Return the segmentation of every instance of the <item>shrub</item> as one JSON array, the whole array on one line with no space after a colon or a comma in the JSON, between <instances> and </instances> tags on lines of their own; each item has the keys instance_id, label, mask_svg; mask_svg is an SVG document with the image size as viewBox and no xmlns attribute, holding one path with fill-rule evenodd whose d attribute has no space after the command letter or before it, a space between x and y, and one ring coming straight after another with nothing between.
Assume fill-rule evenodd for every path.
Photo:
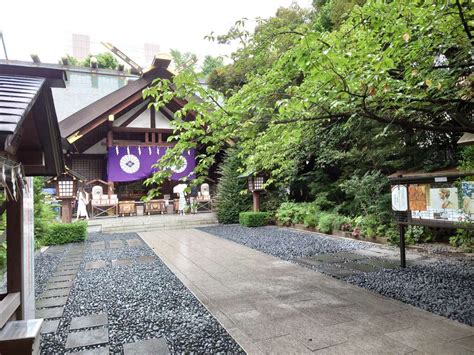
<instances>
[{"instance_id":1,"label":"shrub","mask_svg":"<svg viewBox=\"0 0 474 355\"><path fill-rule=\"evenodd\" d=\"M348 217L337 214L335 214L334 217L332 228L332 230L343 230L342 227L342 226L347 224L351 221L350 220Z\"/></svg>"},{"instance_id":2,"label":"shrub","mask_svg":"<svg viewBox=\"0 0 474 355\"><path fill-rule=\"evenodd\" d=\"M473 249L473 243L474 231L469 229L456 229L456 234L453 236L449 238L449 240L450 244L456 247L460 247L463 251L467 252L471 252Z\"/></svg>"},{"instance_id":3,"label":"shrub","mask_svg":"<svg viewBox=\"0 0 474 355\"><path fill-rule=\"evenodd\" d=\"M219 223L227 224L239 222L239 213L250 209L251 205L251 197L248 193L244 194L240 192L247 190L247 180L244 178L240 178L238 170L242 165L236 149L229 149L224 160L219 169L220 176L217 187L217 216Z\"/></svg>"},{"instance_id":4,"label":"shrub","mask_svg":"<svg viewBox=\"0 0 474 355\"><path fill-rule=\"evenodd\" d=\"M244 226L249 227L258 227L266 225L270 216L270 213L266 212L241 212L239 215L239 223Z\"/></svg>"},{"instance_id":5,"label":"shrub","mask_svg":"<svg viewBox=\"0 0 474 355\"><path fill-rule=\"evenodd\" d=\"M282 203L276 214L276 218L279 223L284 225L297 224L304 223L307 216L317 213L318 211L317 207L311 203L299 203L285 202L287 203Z\"/></svg>"},{"instance_id":6,"label":"shrub","mask_svg":"<svg viewBox=\"0 0 474 355\"><path fill-rule=\"evenodd\" d=\"M1 273L1 270L4 266L6 263L6 242L4 242L0 244L0 271ZM0 274L0 280L2 275Z\"/></svg>"},{"instance_id":7,"label":"shrub","mask_svg":"<svg viewBox=\"0 0 474 355\"><path fill-rule=\"evenodd\" d=\"M304 221L304 225L307 227L314 228L318 225L319 221L320 214L316 212L315 213L309 214L305 216Z\"/></svg>"},{"instance_id":8,"label":"shrub","mask_svg":"<svg viewBox=\"0 0 474 355\"><path fill-rule=\"evenodd\" d=\"M333 223L336 216L334 214L326 213L322 213L320 216L317 228L320 232L325 233L331 233L333 229Z\"/></svg>"},{"instance_id":9,"label":"shrub","mask_svg":"<svg viewBox=\"0 0 474 355\"><path fill-rule=\"evenodd\" d=\"M42 240L44 245L53 245L69 243L74 242L81 242L86 239L87 229L87 222L80 221L82 222L68 223L70 224L60 223L54 223L49 226L48 231L46 235Z\"/></svg>"}]
</instances>

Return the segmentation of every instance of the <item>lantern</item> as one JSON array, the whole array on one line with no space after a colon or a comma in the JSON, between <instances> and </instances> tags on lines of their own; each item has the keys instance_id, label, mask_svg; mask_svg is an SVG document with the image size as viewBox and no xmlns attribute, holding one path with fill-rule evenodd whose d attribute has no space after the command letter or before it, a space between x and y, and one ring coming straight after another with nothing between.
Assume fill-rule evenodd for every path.
<instances>
[{"instance_id":1,"label":"lantern","mask_svg":"<svg viewBox=\"0 0 474 355\"><path fill-rule=\"evenodd\" d=\"M264 191L264 187L265 179L263 175L264 174L257 174L255 175L249 175L248 178L248 187L251 192L252 192L253 200L253 208L254 212L258 212L260 209L260 191Z\"/></svg>"}]
</instances>

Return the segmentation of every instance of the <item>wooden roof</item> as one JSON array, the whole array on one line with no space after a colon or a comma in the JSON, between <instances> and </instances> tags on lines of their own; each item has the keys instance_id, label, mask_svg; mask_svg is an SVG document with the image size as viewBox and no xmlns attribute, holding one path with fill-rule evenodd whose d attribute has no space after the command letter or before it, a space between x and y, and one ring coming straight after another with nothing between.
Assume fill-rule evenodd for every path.
<instances>
[{"instance_id":1,"label":"wooden roof","mask_svg":"<svg viewBox=\"0 0 474 355\"><path fill-rule=\"evenodd\" d=\"M18 162L23 163L25 175L40 175L45 176L61 174L64 170L64 164L60 134L50 86L59 87L65 87L64 79L65 75L64 71L55 69L32 67L27 67L20 65L0 64L0 154L8 155Z\"/></svg>"},{"instance_id":2,"label":"wooden roof","mask_svg":"<svg viewBox=\"0 0 474 355\"><path fill-rule=\"evenodd\" d=\"M474 134L472 133L464 133L462 137L461 137L457 143L460 145L474 145Z\"/></svg>"},{"instance_id":3,"label":"wooden roof","mask_svg":"<svg viewBox=\"0 0 474 355\"><path fill-rule=\"evenodd\" d=\"M0 75L0 144L4 147L5 140L9 135L15 133L32 108L46 79L42 78L15 76L11 75Z\"/></svg>"},{"instance_id":4,"label":"wooden roof","mask_svg":"<svg viewBox=\"0 0 474 355\"><path fill-rule=\"evenodd\" d=\"M98 127L103 123L106 122L109 115L115 115L126 110L142 101L142 90L149 86L156 78L162 78L171 79L173 74L164 67L169 62L156 62L159 67L153 67L147 71L138 79L130 82L121 88L103 97L73 114L60 122L59 125L62 136L72 143L79 139L86 134Z\"/></svg>"}]
</instances>

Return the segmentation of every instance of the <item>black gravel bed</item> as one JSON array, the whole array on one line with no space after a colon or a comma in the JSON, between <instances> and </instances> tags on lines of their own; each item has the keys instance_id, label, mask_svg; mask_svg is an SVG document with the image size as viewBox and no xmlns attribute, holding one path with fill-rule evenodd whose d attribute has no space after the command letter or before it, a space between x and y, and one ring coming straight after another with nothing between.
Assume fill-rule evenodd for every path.
<instances>
[{"instance_id":1,"label":"black gravel bed","mask_svg":"<svg viewBox=\"0 0 474 355\"><path fill-rule=\"evenodd\" d=\"M303 232L277 227L271 227L250 228L238 225L220 225L216 226L202 227L197 229L235 242L271 255L290 261L295 258L312 256L322 254L370 248L369 244L353 240L343 239L337 239L320 234Z\"/></svg>"},{"instance_id":2,"label":"black gravel bed","mask_svg":"<svg viewBox=\"0 0 474 355\"><path fill-rule=\"evenodd\" d=\"M52 275L63 258L68 250L71 248L71 244L67 244L60 246L52 246L48 248L45 252L41 253L38 250L35 254L35 296L38 297L43 291L48 282L48 280ZM52 253L53 249L64 249L63 251Z\"/></svg>"},{"instance_id":3,"label":"black gravel bed","mask_svg":"<svg viewBox=\"0 0 474 355\"><path fill-rule=\"evenodd\" d=\"M362 272L358 275L342 277L335 277L340 279L383 295L472 326L474 325L474 263L470 260L450 258L445 260L422 265L410 266L406 268L386 269L369 272ZM271 227L249 228L238 225L221 225L209 227L202 227L198 229L222 238L227 239L282 259L294 262L296 258L347 251L358 249L365 249L371 247L370 243L330 237L316 233L301 232L279 227ZM331 273L325 271L324 266L341 269L344 264L322 263L319 267L298 263L301 265L334 277ZM344 260L343 262L364 263L358 260ZM377 257L367 257L367 259L373 259L386 260Z\"/></svg>"},{"instance_id":4,"label":"black gravel bed","mask_svg":"<svg viewBox=\"0 0 474 355\"><path fill-rule=\"evenodd\" d=\"M136 233L112 234L104 234L94 233L89 235L84 258L65 307L57 333L43 334L41 345L43 354L60 354L67 353L65 346L72 317L101 313L106 313L108 318L109 352L115 354L123 354L123 344L160 337L165 339L171 353L245 353L219 323L143 241L143 246L130 247L124 242L123 248L116 249L90 250L90 242L105 240L130 239L140 239ZM106 260L106 267L85 271L86 261ZM115 259L132 259L131 265L112 266L111 261ZM138 262L139 255L153 257L154 261L147 263ZM67 350L69 351L90 350L98 347L90 346Z\"/></svg>"},{"instance_id":5,"label":"black gravel bed","mask_svg":"<svg viewBox=\"0 0 474 355\"><path fill-rule=\"evenodd\" d=\"M474 325L474 263L464 260L449 262L436 262L431 264L411 266L404 269L384 269L379 271L352 276L345 279L349 283L354 284L423 309L472 326Z\"/></svg>"}]
</instances>

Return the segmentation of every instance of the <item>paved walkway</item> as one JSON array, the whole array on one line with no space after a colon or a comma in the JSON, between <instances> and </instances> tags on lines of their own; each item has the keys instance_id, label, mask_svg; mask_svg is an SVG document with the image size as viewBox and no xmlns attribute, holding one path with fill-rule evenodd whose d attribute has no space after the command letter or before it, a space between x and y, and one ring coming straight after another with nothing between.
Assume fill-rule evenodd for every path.
<instances>
[{"instance_id":1,"label":"paved walkway","mask_svg":"<svg viewBox=\"0 0 474 355\"><path fill-rule=\"evenodd\" d=\"M193 229L189 230L145 232L139 234L167 265L210 311L248 354L302 354L306 353L327 354L463 354L473 354L474 344L474 328L458 323L368 291L301 266L273 257L224 239Z\"/></svg>"}]
</instances>

